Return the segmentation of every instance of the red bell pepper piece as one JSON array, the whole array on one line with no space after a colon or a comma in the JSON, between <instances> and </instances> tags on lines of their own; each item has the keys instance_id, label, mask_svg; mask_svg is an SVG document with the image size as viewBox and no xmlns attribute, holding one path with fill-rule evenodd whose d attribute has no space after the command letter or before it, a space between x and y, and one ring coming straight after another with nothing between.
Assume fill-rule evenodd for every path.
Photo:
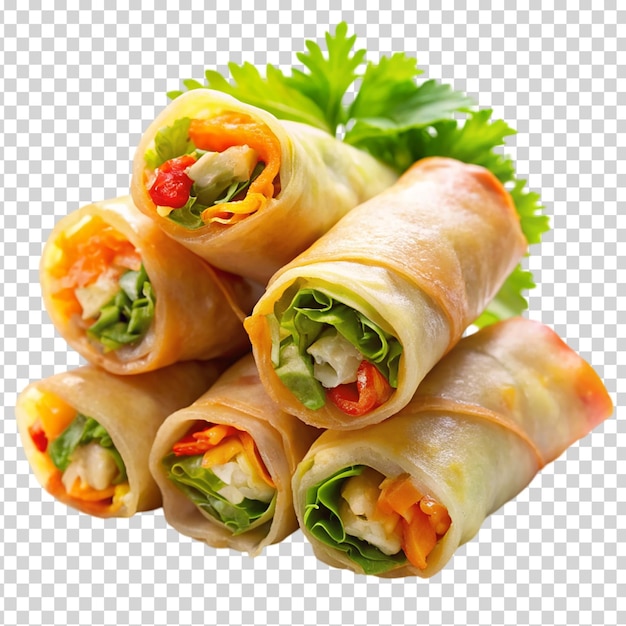
<instances>
[{"instance_id":1,"label":"red bell pepper piece","mask_svg":"<svg viewBox=\"0 0 626 626\"><path fill-rule=\"evenodd\" d=\"M189 433L174 444L172 450L176 456L187 456L203 454L221 442L226 437L238 432L234 427L220 424L199 430Z\"/></svg>"},{"instance_id":2,"label":"red bell pepper piece","mask_svg":"<svg viewBox=\"0 0 626 626\"><path fill-rule=\"evenodd\" d=\"M156 171L156 177L154 182L148 191L153 202L159 206L164 206L176 209L184 206L188 202L193 181L184 171L196 161L195 157L188 155L184 155L169 160L163 163Z\"/></svg>"},{"instance_id":3,"label":"red bell pepper piece","mask_svg":"<svg viewBox=\"0 0 626 626\"><path fill-rule=\"evenodd\" d=\"M41 423L39 420L38 420L28 427L28 432L37 450L43 453L47 450L48 440Z\"/></svg>"},{"instance_id":4,"label":"red bell pepper piece","mask_svg":"<svg viewBox=\"0 0 626 626\"><path fill-rule=\"evenodd\" d=\"M341 384L334 388L328 390L327 397L344 413L357 417L365 414L387 401L393 392L391 385L373 364L363 359L357 371L357 379L356 383Z\"/></svg>"}]
</instances>

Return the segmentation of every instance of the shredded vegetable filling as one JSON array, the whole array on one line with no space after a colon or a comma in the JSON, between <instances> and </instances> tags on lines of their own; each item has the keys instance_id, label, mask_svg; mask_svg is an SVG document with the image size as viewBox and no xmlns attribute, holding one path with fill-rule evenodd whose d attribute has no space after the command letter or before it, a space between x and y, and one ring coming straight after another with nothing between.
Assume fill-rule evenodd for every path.
<instances>
[{"instance_id":1,"label":"shredded vegetable filling","mask_svg":"<svg viewBox=\"0 0 626 626\"><path fill-rule=\"evenodd\" d=\"M172 452L163 459L170 479L198 508L203 514L222 523L236 535L268 522L273 515L277 490L250 434L227 425L221 424L207 426L203 423L173 445Z\"/></svg>"},{"instance_id":2,"label":"shredded vegetable filling","mask_svg":"<svg viewBox=\"0 0 626 626\"><path fill-rule=\"evenodd\" d=\"M46 456L58 472L61 487L70 497L86 502L100 503L106 507L117 507L121 505L121 499L128 491L128 482L125 465L120 455L106 430L94 419L77 412L70 406L53 394L46 393L39 396L36 402L36 417L29 427L28 431L34 444L39 451Z\"/></svg>"},{"instance_id":3,"label":"shredded vegetable filling","mask_svg":"<svg viewBox=\"0 0 626 626\"><path fill-rule=\"evenodd\" d=\"M151 325L154 317L156 297L150 280L143 265L139 252L127 238L99 218L89 218L61 237L57 241L56 257L51 273L56 282L53 295L63 316L77 320L91 340L101 345L105 352L116 350L123 346L140 342Z\"/></svg>"},{"instance_id":4,"label":"shredded vegetable filling","mask_svg":"<svg viewBox=\"0 0 626 626\"><path fill-rule=\"evenodd\" d=\"M438 542L447 532L451 524L451 520L445 507L430 496L423 494L416 488L408 474L403 474L393 478L386 478L371 467L355 466L338 472L308 491L304 520L306 526L313 535L326 544L344 552L362 567L366 573L382 573L396 567L406 560L419 569L424 570L427 566L428 557Z\"/></svg>"},{"instance_id":5,"label":"shredded vegetable filling","mask_svg":"<svg viewBox=\"0 0 626 626\"><path fill-rule=\"evenodd\" d=\"M192 230L213 222L231 225L262 209L280 191L279 174L281 160L281 149L279 140L266 125L242 113L225 111L207 119L182 118L156 133L153 147L146 152L146 187L158 214Z\"/></svg>"},{"instance_id":6,"label":"shredded vegetable filling","mask_svg":"<svg viewBox=\"0 0 626 626\"><path fill-rule=\"evenodd\" d=\"M398 370L402 347L397 338L385 331L359 311L332 297L324 291L298 283L287 290L275 305L274 314L267 316L272 336L272 362L276 373L283 383L305 407L314 410L320 409L330 402L346 415L358 417L366 414L388 401L397 385Z\"/></svg>"}]
</instances>

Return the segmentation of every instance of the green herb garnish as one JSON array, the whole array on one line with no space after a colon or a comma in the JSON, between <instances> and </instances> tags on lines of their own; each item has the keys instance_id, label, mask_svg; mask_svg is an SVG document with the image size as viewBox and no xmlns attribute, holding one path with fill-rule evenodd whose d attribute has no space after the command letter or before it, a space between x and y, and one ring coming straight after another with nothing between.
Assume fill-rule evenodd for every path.
<instances>
[{"instance_id":1,"label":"green herb garnish","mask_svg":"<svg viewBox=\"0 0 626 626\"><path fill-rule=\"evenodd\" d=\"M209 88L228 93L241 101L264 109L280 119L293 120L317 127L372 155L402 173L416 160L429 156L449 157L487 167L510 190L521 220L522 229L530 244L537 244L549 227L548 217L541 214L542 207L538 195L525 189L526 182L517 177L512 159L501 152L506 137L516 133L505 121L492 119L492 110L479 110L471 99L447 85L431 79L420 82L418 78L422 73L415 58L403 53L397 53L374 62L366 60L366 49L355 49L356 35L348 36L348 25L343 22L325 37L326 51L315 41L306 41L306 51L298 53L297 57L304 69L295 68L288 74L271 65L266 66L264 76L254 65L229 63L231 82L212 69L205 72L205 84L193 79L182 81L185 89ZM522 293L534 286L531 273L518 266L476 324L480 326L521 313L529 306ZM178 89L167 94L172 100L184 92Z\"/></svg>"},{"instance_id":2,"label":"green herb garnish","mask_svg":"<svg viewBox=\"0 0 626 626\"><path fill-rule=\"evenodd\" d=\"M156 133L154 141L154 148L146 151L145 156L145 165L151 169L155 169L170 159L194 152L195 147L189 136L190 118L182 118L175 121L171 126L161 129Z\"/></svg>"}]
</instances>

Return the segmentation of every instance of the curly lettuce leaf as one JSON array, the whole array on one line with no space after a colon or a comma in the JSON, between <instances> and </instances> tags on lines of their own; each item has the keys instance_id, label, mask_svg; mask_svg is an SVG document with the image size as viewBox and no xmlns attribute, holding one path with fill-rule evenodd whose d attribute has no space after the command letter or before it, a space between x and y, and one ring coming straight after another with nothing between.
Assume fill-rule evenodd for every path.
<instances>
[{"instance_id":1,"label":"curly lettuce leaf","mask_svg":"<svg viewBox=\"0 0 626 626\"><path fill-rule=\"evenodd\" d=\"M406 557L402 551L394 555L386 555L378 548L359 538L349 535L345 531L339 512L339 505L343 483L348 478L361 474L365 466L353 466L340 470L307 490L305 497L305 508L303 519L305 526L312 536L322 543L336 550L345 552L349 558L361 566L366 574L377 575L388 571L406 562Z\"/></svg>"},{"instance_id":2,"label":"curly lettuce leaf","mask_svg":"<svg viewBox=\"0 0 626 626\"><path fill-rule=\"evenodd\" d=\"M369 362L373 363L393 387L397 387L398 368L402 347L398 340L370 320L360 312L336 300L327 294L313 288L301 288L294 293L292 289L277 303L274 314L269 320L270 324L277 324L279 328L274 330L274 337L281 338L276 373L282 381L307 408L318 409L326 403L325 394L321 384L313 377L313 359L306 351L324 332L334 329L354 346Z\"/></svg>"},{"instance_id":3,"label":"curly lettuce leaf","mask_svg":"<svg viewBox=\"0 0 626 626\"><path fill-rule=\"evenodd\" d=\"M272 518L275 508L276 494L270 503L244 498L240 504L233 504L217 492L226 485L210 469L202 467L202 461L203 455L179 456L170 453L162 461L168 472L168 478L204 513L225 524L236 536L268 521Z\"/></svg>"},{"instance_id":4,"label":"curly lettuce leaf","mask_svg":"<svg viewBox=\"0 0 626 626\"><path fill-rule=\"evenodd\" d=\"M167 161L185 154L189 154L195 150L195 146L189 137L190 118L182 118L175 121L172 125L162 128L156 133L154 141L154 147L146 151L144 158L147 167L154 170Z\"/></svg>"}]
</instances>

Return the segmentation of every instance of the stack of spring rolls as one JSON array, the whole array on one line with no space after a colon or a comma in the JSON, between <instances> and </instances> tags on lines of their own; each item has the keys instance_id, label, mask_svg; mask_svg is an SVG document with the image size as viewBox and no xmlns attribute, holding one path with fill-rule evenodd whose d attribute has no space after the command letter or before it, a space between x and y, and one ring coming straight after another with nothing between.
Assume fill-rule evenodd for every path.
<instances>
[{"instance_id":1,"label":"stack of spring rolls","mask_svg":"<svg viewBox=\"0 0 626 626\"><path fill-rule=\"evenodd\" d=\"M216 548L228 547L255 555L301 528L320 560L330 565L377 576L432 576L449 562L457 547L474 537L485 518L522 490L543 467L612 414L612 401L596 372L544 325L517 317L468 335L469 331L528 248L510 195L488 170L442 157L420 160L399 177L368 155L308 126L284 121L220 93L198 88L175 99L147 129L135 154L130 195L85 206L59 221L43 250L40 281L46 309L59 332L88 364L29 385L19 396L16 413L24 450L37 479L52 496L88 514L123 517L162 506L167 522L180 532Z\"/></svg>"}]
</instances>

